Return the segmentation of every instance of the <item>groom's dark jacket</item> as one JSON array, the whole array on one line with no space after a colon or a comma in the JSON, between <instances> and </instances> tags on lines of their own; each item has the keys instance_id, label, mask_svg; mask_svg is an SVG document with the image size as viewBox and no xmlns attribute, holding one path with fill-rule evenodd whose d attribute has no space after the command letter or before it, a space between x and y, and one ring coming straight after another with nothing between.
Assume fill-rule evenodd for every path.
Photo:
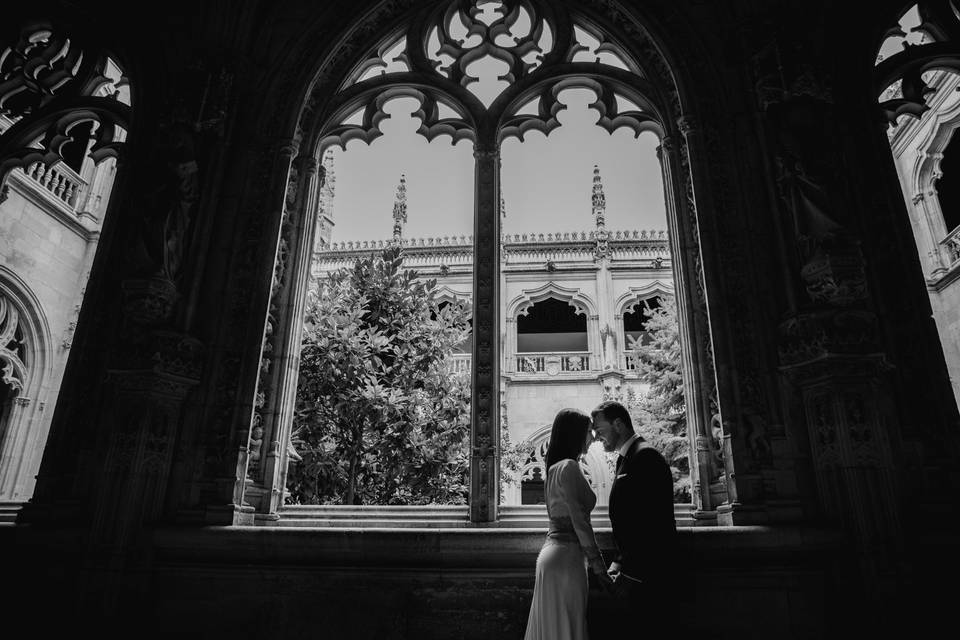
<instances>
[{"instance_id":1,"label":"groom's dark jacket","mask_svg":"<svg viewBox=\"0 0 960 640\"><path fill-rule=\"evenodd\" d=\"M619 554L617 560L621 565L621 571L629 576L645 580L655 580L663 576L671 561L675 561L676 530L673 502L673 480L671 470L661 454L638 438L633 442L618 468L609 499L609 515Z\"/></svg>"}]
</instances>

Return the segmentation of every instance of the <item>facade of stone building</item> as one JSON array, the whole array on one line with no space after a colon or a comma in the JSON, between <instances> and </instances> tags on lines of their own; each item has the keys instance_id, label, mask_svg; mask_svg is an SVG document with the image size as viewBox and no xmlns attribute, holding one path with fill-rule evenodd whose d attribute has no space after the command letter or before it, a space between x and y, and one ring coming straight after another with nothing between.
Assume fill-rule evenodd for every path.
<instances>
[{"instance_id":1,"label":"facade of stone building","mask_svg":"<svg viewBox=\"0 0 960 640\"><path fill-rule=\"evenodd\" d=\"M73 165L63 161L49 165L39 160L9 172L0 201L0 368L3 372L4 398L0 409L0 503L18 504L30 498L49 428L91 264L95 252L115 170L115 159L95 163L84 150L74 154ZM120 70L111 65L97 91L103 96L114 89ZM0 136L15 122L0 114ZM0 507L0 520L12 517L12 509Z\"/></svg>"},{"instance_id":2,"label":"facade of stone building","mask_svg":"<svg viewBox=\"0 0 960 640\"><path fill-rule=\"evenodd\" d=\"M580 217L593 223L590 231L501 235L499 370L500 417L502 434L508 442L529 444L534 452L524 461L518 477L505 484L500 504L543 503L544 461L553 417L561 408L576 407L588 413L604 399L625 399L628 386L638 398L646 394L649 385L639 380L633 347L645 327L644 309L656 308L663 297L674 295L669 240L665 230L606 231L606 200L599 167L594 168L589 210ZM336 224L335 169L332 153L326 153L322 165L326 179L318 199L317 227L310 271L311 282L318 282L330 273L350 266L360 257L398 245L403 248L403 268L415 270L420 278L436 280L438 301L472 303L473 269L473 237L404 238L402 232L408 216L405 179L401 179L393 209L394 235L390 240L332 241ZM602 507L606 505L613 478L613 458L594 445L582 465ZM471 358L469 342L451 358L453 371L469 371ZM501 220L506 218L505 202L500 201Z\"/></svg>"},{"instance_id":3,"label":"facade of stone building","mask_svg":"<svg viewBox=\"0 0 960 640\"><path fill-rule=\"evenodd\" d=\"M47 630L192 637L521 638L530 601L535 560L547 525L542 507L498 501L498 436L523 415L502 417L500 391L546 388L586 365L600 370L595 381L624 375L616 316L638 291L617 278L636 268L648 282L672 282L680 321L693 480L712 490L696 492L679 532L676 635L690 637L840 637L925 634L947 623L954 595L938 586L957 572L960 419L945 358L911 221L886 132L888 124L924 113L931 69L960 70L960 20L952 0L922 0L917 9L931 41L899 49L875 65L877 50L910 6L893 0L870 3L659 0L512 1L172 2L144 19L124 4L52 2L7 7L0 42L0 110L12 123L0 136L0 169L5 184L3 296L7 338L12 309L28 321L4 348L5 405L35 410L29 383L9 381L36 361L19 346L39 331L43 293L26 276L10 277L19 249L5 235L27 233L75 245L54 253L82 271L83 239L72 228L40 225L25 213L37 162L57 173L79 143L96 166L114 157L116 172L93 260L60 385L31 499L0 532L4 584L15 586L4 615L44 624ZM473 318L469 505L380 509L290 507L283 504L303 308L325 175L321 158L330 145L377 138L385 103L400 96L420 101L421 135L472 141L475 161L474 217L470 283ZM506 138L559 127L557 93L573 86L595 92L598 127L655 133L660 140L669 250L658 268L642 248L664 245L661 238L622 238L606 229L591 238L517 241L500 233L500 146ZM503 325L549 299L586 310L587 348L526 358ZM486 105L471 92L470 64L486 54L506 65L500 96ZM588 608L592 636L604 638L619 612L612 596L593 590ZM96 93L108 58L123 68L130 101ZM36 282L67 291L67 276L41 275L52 263L38 260ZM610 530L598 518L600 546L607 557L616 551ZM47 318L56 343L70 320ZM543 251L569 246L562 260ZM395 67L382 56L403 51Z\"/></svg>"},{"instance_id":4,"label":"facade of stone building","mask_svg":"<svg viewBox=\"0 0 960 640\"><path fill-rule=\"evenodd\" d=\"M532 443L535 453L524 465L522 480L527 483L543 478L543 459L553 417L561 408L575 407L588 412L607 397L623 397L629 385L642 395L648 386L638 381L630 336L623 317L642 313L643 305L657 306L659 298L673 293L668 241L664 231L623 231L612 233L608 259L598 259L595 231L588 232L516 235L503 238L501 279L500 389L502 425L512 443ZM437 280L438 299L471 301L473 237L451 238L403 238L404 267L416 270L420 277ZM391 241L334 243L318 254L315 267L317 277L348 265L361 255L388 247ZM559 314L575 324L581 319L582 331L558 333L546 322L533 333L518 332L518 320L544 306L559 303ZM607 455L593 447L588 465L600 505L605 504L612 477ZM502 501L506 504L521 504L521 487L514 483ZM470 353L452 355L456 370L469 369Z\"/></svg>"},{"instance_id":5,"label":"facade of stone building","mask_svg":"<svg viewBox=\"0 0 960 640\"><path fill-rule=\"evenodd\" d=\"M920 258L933 312L946 360L955 397L960 404L960 299L957 278L960 273L960 229L954 202L942 203L937 188L944 181L956 180L957 175L945 176L941 168L945 152L954 139L954 134L960 122L960 75L939 70L928 82L934 90L928 102L929 109L917 118L903 119L890 131L890 141Z\"/></svg>"}]
</instances>

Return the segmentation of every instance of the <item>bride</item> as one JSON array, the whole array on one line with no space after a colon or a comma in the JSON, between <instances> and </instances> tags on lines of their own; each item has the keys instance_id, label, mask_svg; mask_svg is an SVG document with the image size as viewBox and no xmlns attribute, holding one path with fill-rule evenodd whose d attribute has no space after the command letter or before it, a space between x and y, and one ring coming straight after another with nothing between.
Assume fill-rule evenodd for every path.
<instances>
[{"instance_id":1,"label":"bride","mask_svg":"<svg viewBox=\"0 0 960 640\"><path fill-rule=\"evenodd\" d=\"M609 585L611 581L600 553L590 521L590 513L596 503L596 498L581 470L577 458L586 451L592 440L590 417L577 409L562 409L554 419L546 459L547 468L545 490L549 526L547 537L537 558L535 587L524 640L587 640L586 612L588 588L587 568L594 573L603 585Z\"/></svg>"}]
</instances>

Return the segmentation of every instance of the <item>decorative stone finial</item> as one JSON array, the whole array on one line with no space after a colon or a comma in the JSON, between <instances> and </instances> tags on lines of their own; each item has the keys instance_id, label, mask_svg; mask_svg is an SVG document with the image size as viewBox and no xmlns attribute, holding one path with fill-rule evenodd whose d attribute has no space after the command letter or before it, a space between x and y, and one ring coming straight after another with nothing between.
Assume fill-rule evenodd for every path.
<instances>
[{"instance_id":1,"label":"decorative stone finial","mask_svg":"<svg viewBox=\"0 0 960 640\"><path fill-rule=\"evenodd\" d=\"M593 172L592 207L592 212L595 219L596 229L594 235L596 243L595 255L598 259L609 255L608 235L605 228L605 212L606 202L598 165L595 164Z\"/></svg>"},{"instance_id":2,"label":"decorative stone finial","mask_svg":"<svg viewBox=\"0 0 960 640\"><path fill-rule=\"evenodd\" d=\"M405 175L401 174L399 185L398 184L393 210L393 218L394 222L393 231L393 242L398 245L401 241L403 225L407 222L406 188Z\"/></svg>"},{"instance_id":3,"label":"decorative stone finial","mask_svg":"<svg viewBox=\"0 0 960 640\"><path fill-rule=\"evenodd\" d=\"M593 174L592 207L592 212L595 219L597 231L605 228L605 196L599 170L598 165L594 165Z\"/></svg>"},{"instance_id":4,"label":"decorative stone finial","mask_svg":"<svg viewBox=\"0 0 960 640\"><path fill-rule=\"evenodd\" d=\"M331 244L332 231L334 226L334 208L335 186L336 179L334 169L333 149L329 149L324 153L321 165L322 169L322 185L319 192L318 201L317 231L315 245L315 251L327 250Z\"/></svg>"}]
</instances>

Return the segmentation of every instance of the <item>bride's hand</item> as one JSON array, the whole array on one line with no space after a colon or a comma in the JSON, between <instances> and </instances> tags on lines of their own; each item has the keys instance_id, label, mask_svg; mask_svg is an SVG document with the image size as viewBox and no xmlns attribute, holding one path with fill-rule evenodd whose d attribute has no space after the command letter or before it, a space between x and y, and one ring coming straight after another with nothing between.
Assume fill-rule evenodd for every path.
<instances>
[{"instance_id":1,"label":"bride's hand","mask_svg":"<svg viewBox=\"0 0 960 640\"><path fill-rule=\"evenodd\" d=\"M603 558L595 558L590 563L590 569L595 575L600 586L606 589L613 585L613 580L607 571L606 566L602 559Z\"/></svg>"}]
</instances>

